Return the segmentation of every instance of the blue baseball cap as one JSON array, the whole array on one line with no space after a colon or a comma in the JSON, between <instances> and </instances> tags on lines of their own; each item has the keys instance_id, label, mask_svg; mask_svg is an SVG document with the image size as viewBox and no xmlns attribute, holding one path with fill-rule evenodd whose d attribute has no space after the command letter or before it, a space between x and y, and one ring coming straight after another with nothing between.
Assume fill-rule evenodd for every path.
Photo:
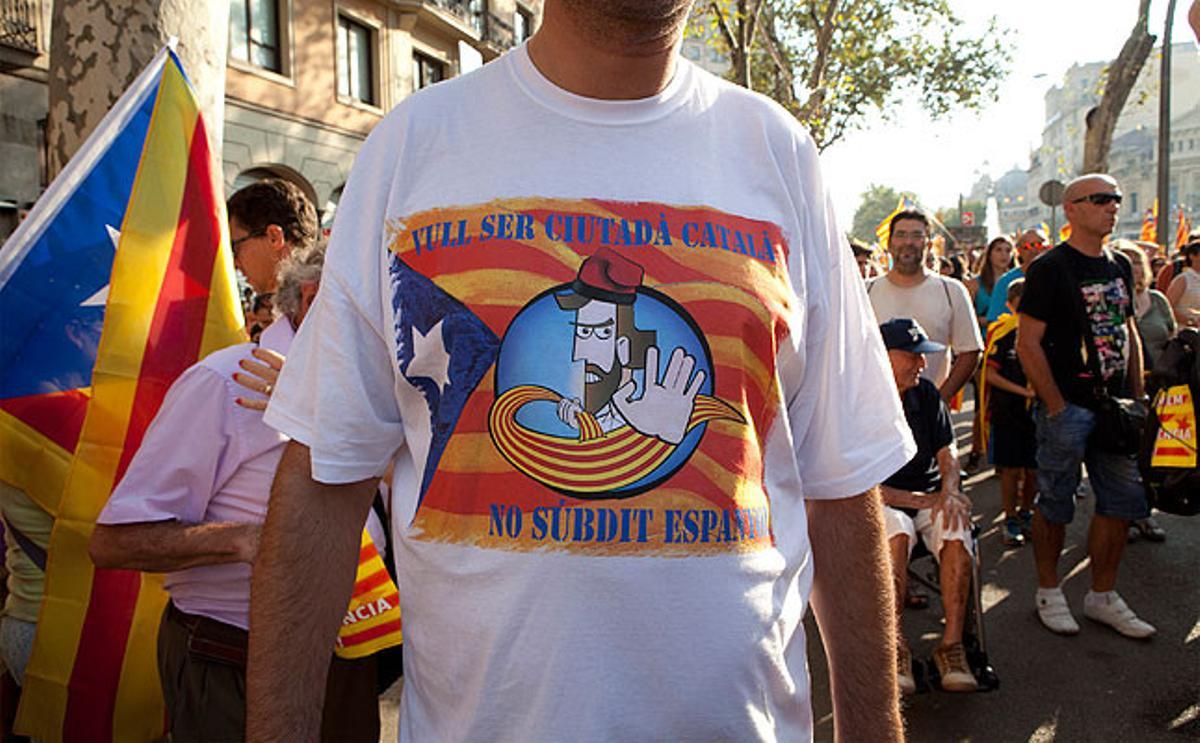
<instances>
[{"instance_id":1,"label":"blue baseball cap","mask_svg":"<svg viewBox=\"0 0 1200 743\"><path fill-rule=\"evenodd\" d=\"M887 350L900 350L915 353L927 353L944 351L947 346L930 340L922 327L916 320L909 318L895 318L879 325Z\"/></svg>"}]
</instances>

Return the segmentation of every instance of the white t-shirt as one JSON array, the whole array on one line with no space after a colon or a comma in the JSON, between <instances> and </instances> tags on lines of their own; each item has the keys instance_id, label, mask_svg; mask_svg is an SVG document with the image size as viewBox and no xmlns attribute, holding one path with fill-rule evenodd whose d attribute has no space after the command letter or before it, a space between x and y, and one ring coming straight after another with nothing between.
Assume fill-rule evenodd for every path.
<instances>
[{"instance_id":1,"label":"white t-shirt","mask_svg":"<svg viewBox=\"0 0 1200 743\"><path fill-rule=\"evenodd\" d=\"M419 91L389 114L364 144L340 205L319 294L288 359L265 420L311 448L314 477L335 484L377 476L394 460L393 527L406 640L401 740L804 740L812 732L802 624L812 573L804 499L854 496L888 477L915 452L851 252L838 234L811 140L782 109L683 62L662 94L638 101L589 100L558 89L536 70L523 47L469 75ZM654 364L658 381L647 390L645 368Z\"/></svg>"},{"instance_id":2,"label":"white t-shirt","mask_svg":"<svg viewBox=\"0 0 1200 743\"><path fill-rule=\"evenodd\" d=\"M899 287L884 275L871 280L868 285L868 295L879 324L898 317L914 318L924 329L930 339L948 346L944 352L926 354L926 367L922 375L939 387L949 377L951 352L958 354L983 350L981 334L968 293L964 285L955 279L926 271L924 281L912 287Z\"/></svg>"}]
</instances>

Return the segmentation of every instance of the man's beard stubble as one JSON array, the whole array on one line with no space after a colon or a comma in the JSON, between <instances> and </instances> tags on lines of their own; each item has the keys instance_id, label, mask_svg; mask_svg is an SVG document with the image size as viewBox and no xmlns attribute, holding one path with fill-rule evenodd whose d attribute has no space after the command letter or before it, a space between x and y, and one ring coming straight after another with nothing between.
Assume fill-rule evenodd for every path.
<instances>
[{"instance_id":1,"label":"man's beard stubble","mask_svg":"<svg viewBox=\"0 0 1200 743\"><path fill-rule=\"evenodd\" d=\"M915 258L911 259L904 257L914 251L906 249L898 251L894 257L894 269L901 274L909 275L913 275L920 272L923 267L924 259L923 250L919 250L915 251Z\"/></svg>"},{"instance_id":2,"label":"man's beard stubble","mask_svg":"<svg viewBox=\"0 0 1200 743\"><path fill-rule=\"evenodd\" d=\"M596 365L589 363L585 364L585 375L589 373L596 374L600 378L594 382L585 381L583 406L586 411L594 415L601 409L608 404L616 390L620 387L622 366L614 362L610 370L606 372Z\"/></svg>"},{"instance_id":3,"label":"man's beard stubble","mask_svg":"<svg viewBox=\"0 0 1200 743\"><path fill-rule=\"evenodd\" d=\"M561 5L574 21L598 39L607 39L609 43L630 44L645 43L660 38L673 38L686 21L694 0L560 0Z\"/></svg>"}]
</instances>

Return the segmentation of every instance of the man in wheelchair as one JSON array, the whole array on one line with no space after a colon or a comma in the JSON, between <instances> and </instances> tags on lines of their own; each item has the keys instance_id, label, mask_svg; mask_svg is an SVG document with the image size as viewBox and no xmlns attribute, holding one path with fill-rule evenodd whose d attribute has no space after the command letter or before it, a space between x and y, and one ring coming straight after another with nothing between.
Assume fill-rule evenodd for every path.
<instances>
[{"instance_id":1,"label":"man in wheelchair","mask_svg":"<svg viewBox=\"0 0 1200 743\"><path fill-rule=\"evenodd\" d=\"M961 692L976 691L979 685L968 663L962 640L972 573L971 503L960 490L960 467L956 456L951 416L935 385L920 375L925 366L924 353L943 351L944 345L930 341L921 326L913 319L897 318L880 325L910 429L918 448L916 456L881 485L896 594L896 613L899 626L907 584L907 566L918 534L939 565L941 594L946 617L942 642L932 655L944 690ZM898 636L897 681L902 694L912 694L916 689L911 653L902 634Z\"/></svg>"}]
</instances>

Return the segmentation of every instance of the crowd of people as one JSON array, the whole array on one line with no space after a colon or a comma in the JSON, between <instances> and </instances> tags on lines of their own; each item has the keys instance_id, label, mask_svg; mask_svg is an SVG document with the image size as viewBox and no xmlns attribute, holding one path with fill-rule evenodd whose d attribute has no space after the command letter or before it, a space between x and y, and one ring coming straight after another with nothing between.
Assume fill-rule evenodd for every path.
<instances>
[{"instance_id":1,"label":"crowd of people","mask_svg":"<svg viewBox=\"0 0 1200 743\"><path fill-rule=\"evenodd\" d=\"M917 532L939 561L946 619L944 639L933 657L945 690L971 691L977 688L962 659L961 628L968 573L963 566L972 538L959 513L965 509L968 524L971 503L960 496L959 468L947 405L971 378L975 385L975 410L971 453L963 464L973 471L990 461L999 477L1004 520L1002 541L1008 546L1034 545L1037 587L1035 601L1040 621L1054 633L1075 634L1081 630L1062 592L1057 568L1066 530L1084 493L1080 466L1085 464L1096 500L1088 544L1092 586L1084 600L1083 615L1130 637L1144 640L1156 632L1116 593L1116 578L1125 542L1140 538L1163 542L1167 535L1151 515L1134 450L1114 451L1094 436L1104 399L1130 398L1148 406L1144 380L1179 327L1200 325L1194 304L1200 299L1200 231L1170 255L1157 244L1110 238L1122 196L1118 183L1104 174L1078 178L1066 188L1063 205L1070 227L1069 238L1053 249L1040 228L995 237L985 246L938 258L930 250L930 222L918 211L896 213L888 225L887 267L874 263L872 250L861 244L852 245L887 346L919 454L883 485L899 612L904 608L905 570ZM904 694L915 690L911 657L902 636L898 648L898 686Z\"/></svg>"},{"instance_id":2,"label":"crowd of people","mask_svg":"<svg viewBox=\"0 0 1200 743\"><path fill-rule=\"evenodd\" d=\"M1115 591L1123 547L1134 534L1161 541L1132 453L1102 447L1093 436L1104 400L1144 397L1144 373L1180 326L1200 326L1200 234L1173 255L1155 245L1110 239L1123 193L1112 177L1091 173L1069 183L1062 202L1071 237L1055 247L1039 228L935 256L933 221L917 208L889 219L886 258L837 232L813 142L783 111L678 61L676 51L690 3L546 2L543 24L530 42L478 71L414 95L392 111L361 150L326 254L311 203L289 182L269 179L234 193L227 205L234 262L247 280L247 343L216 352L179 377L96 524L89 551L95 565L165 573L169 599L156 642L172 740L377 740L380 659L347 660L329 649L345 620L364 528L384 555L405 607L402 740L810 739L812 730L802 615L812 606L829 660L835 727L842 740L902 740L900 696L916 690L912 654L898 627L911 602L906 567L919 541L937 561L945 624L933 661L942 690L972 692L981 686L964 645L978 537L961 474L994 463L1001 484L1006 545L1033 544L1030 603L1052 633L1081 631L1060 586L1058 563L1086 467L1095 504L1088 545L1092 575L1082 614L1133 639L1156 633ZM0 655L18 686L33 643L50 516L31 520L6 505L5 521L32 539L9 541L10 608L0 627ZM960 462L951 413L968 394L976 403L970 455ZM452 120L483 107L490 113L489 137ZM538 155L570 151L571 167ZM670 163L633 174L630 164Z\"/></svg>"}]
</instances>

